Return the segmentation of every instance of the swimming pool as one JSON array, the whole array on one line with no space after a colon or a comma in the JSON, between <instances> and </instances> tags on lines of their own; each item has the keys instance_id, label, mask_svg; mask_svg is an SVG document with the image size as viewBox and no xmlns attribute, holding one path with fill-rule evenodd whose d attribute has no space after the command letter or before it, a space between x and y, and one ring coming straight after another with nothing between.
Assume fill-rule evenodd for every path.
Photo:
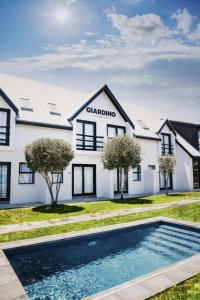
<instances>
[{"instance_id":1,"label":"swimming pool","mask_svg":"<svg viewBox=\"0 0 200 300\"><path fill-rule=\"evenodd\" d=\"M5 250L4 251L12 266L23 285L30 299L39 300L45 299L58 300L72 299L77 300L107 289L153 271L169 265L200 252L200 230L184 226L161 221L158 221L153 223L103 232L86 236L48 243Z\"/></svg>"}]
</instances>

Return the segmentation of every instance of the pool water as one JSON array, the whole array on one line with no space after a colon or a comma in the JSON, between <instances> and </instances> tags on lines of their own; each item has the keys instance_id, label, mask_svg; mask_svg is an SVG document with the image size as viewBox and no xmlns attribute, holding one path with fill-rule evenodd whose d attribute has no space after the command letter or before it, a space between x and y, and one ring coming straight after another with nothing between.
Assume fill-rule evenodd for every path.
<instances>
[{"instance_id":1,"label":"pool water","mask_svg":"<svg viewBox=\"0 0 200 300\"><path fill-rule=\"evenodd\" d=\"M6 250L5 253L24 287L30 299L39 300L77 300L104 290L160 268L164 267L200 252L200 231L198 230L165 222L157 222L130 228L115 230L83 237L76 238L37 245Z\"/></svg>"}]
</instances>

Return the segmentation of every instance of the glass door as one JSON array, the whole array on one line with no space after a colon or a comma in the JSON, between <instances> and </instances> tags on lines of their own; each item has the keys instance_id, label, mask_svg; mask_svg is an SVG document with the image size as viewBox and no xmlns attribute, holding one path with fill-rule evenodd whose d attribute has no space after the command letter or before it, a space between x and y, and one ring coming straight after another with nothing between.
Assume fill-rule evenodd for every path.
<instances>
[{"instance_id":1,"label":"glass door","mask_svg":"<svg viewBox=\"0 0 200 300\"><path fill-rule=\"evenodd\" d=\"M165 188L165 179L163 175L164 174L160 174L160 190L164 190ZM168 177L167 183L167 187L168 189L172 189L173 187L173 179L172 175Z\"/></svg>"},{"instance_id":2,"label":"glass door","mask_svg":"<svg viewBox=\"0 0 200 300\"><path fill-rule=\"evenodd\" d=\"M115 169L114 172L114 180L113 178L114 186L114 193L119 193L120 191L120 176L119 169ZM125 185L123 190L125 194L126 193L128 192L128 173L125 173L124 175L126 178L126 185Z\"/></svg>"},{"instance_id":3,"label":"glass door","mask_svg":"<svg viewBox=\"0 0 200 300\"><path fill-rule=\"evenodd\" d=\"M200 160L193 160L193 177L194 185L194 189L200 189Z\"/></svg>"},{"instance_id":4,"label":"glass door","mask_svg":"<svg viewBox=\"0 0 200 300\"><path fill-rule=\"evenodd\" d=\"M74 164L72 167L72 192L73 196L79 196L96 195L96 166L94 165L88 165L78 164Z\"/></svg>"},{"instance_id":5,"label":"glass door","mask_svg":"<svg viewBox=\"0 0 200 300\"><path fill-rule=\"evenodd\" d=\"M8 163L0 162L0 201L9 201L10 199L10 163Z\"/></svg>"}]
</instances>

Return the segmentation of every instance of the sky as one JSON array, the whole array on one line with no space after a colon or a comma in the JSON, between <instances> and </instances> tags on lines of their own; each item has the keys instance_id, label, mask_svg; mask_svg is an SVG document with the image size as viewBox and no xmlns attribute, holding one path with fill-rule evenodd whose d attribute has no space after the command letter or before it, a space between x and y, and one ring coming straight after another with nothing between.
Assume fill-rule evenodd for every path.
<instances>
[{"instance_id":1,"label":"sky","mask_svg":"<svg viewBox=\"0 0 200 300\"><path fill-rule=\"evenodd\" d=\"M200 0L72 0L0 0L0 72L41 81L91 93L96 91L105 84L109 86L122 105L124 101L129 102L166 113L172 119L200 123Z\"/></svg>"}]
</instances>

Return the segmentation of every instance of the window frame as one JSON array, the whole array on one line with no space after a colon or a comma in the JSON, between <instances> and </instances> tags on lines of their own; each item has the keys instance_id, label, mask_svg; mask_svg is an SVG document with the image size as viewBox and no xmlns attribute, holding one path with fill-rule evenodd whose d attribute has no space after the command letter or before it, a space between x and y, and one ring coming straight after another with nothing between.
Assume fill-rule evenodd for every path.
<instances>
[{"instance_id":1,"label":"window frame","mask_svg":"<svg viewBox=\"0 0 200 300\"><path fill-rule=\"evenodd\" d=\"M200 128L198 128L198 134L197 132L198 138L198 142L199 152L200 150Z\"/></svg>"},{"instance_id":2,"label":"window frame","mask_svg":"<svg viewBox=\"0 0 200 300\"><path fill-rule=\"evenodd\" d=\"M161 136L162 136L161 141L161 151L162 155L166 155L169 154L169 155L173 154L172 147L171 138L171 134L167 133L162 133ZM165 143L164 140L165 137L168 137L168 144ZM168 148L168 153L167 151Z\"/></svg>"},{"instance_id":3,"label":"window frame","mask_svg":"<svg viewBox=\"0 0 200 300\"><path fill-rule=\"evenodd\" d=\"M53 175L60 174L61 174L61 179L59 183L62 184L63 182L63 171L59 171L57 172L51 172L51 183L53 184L57 184L57 182L54 182L53 178L54 180Z\"/></svg>"},{"instance_id":4,"label":"window frame","mask_svg":"<svg viewBox=\"0 0 200 300\"><path fill-rule=\"evenodd\" d=\"M4 112L7 113L6 124L6 126L1 126L0 128L6 128L6 132L4 133L0 133L0 141L0 146L9 146L10 144L10 109L8 109L0 108L0 112ZM6 136L5 143L1 142L2 138L1 140L1 137L2 134Z\"/></svg>"},{"instance_id":5,"label":"window frame","mask_svg":"<svg viewBox=\"0 0 200 300\"><path fill-rule=\"evenodd\" d=\"M97 144L96 127L96 122L89 121L83 120L77 119L79 120L76 120L77 123L82 124L82 134L76 132L76 136L78 136L78 138L76 140L76 150L94 151L98 150L97 149ZM85 125L88 125L86 124L94 126L93 127L93 135L86 135L85 132ZM87 142L89 143L93 143L93 145L87 144ZM88 139L86 138L92 138L91 142L89 139ZM79 142L82 142L82 144L79 144Z\"/></svg>"},{"instance_id":6,"label":"window frame","mask_svg":"<svg viewBox=\"0 0 200 300\"><path fill-rule=\"evenodd\" d=\"M25 164L26 165L27 165L26 162L19 162L19 167L18 180L18 184L22 185L20 184L25 185L23 184L27 185L31 184L35 184L35 173L34 171L26 172L21 172L20 167L20 166ZM20 182L20 174L32 174L32 182L27 182L29 183L24 182L22 182L24 183Z\"/></svg>"},{"instance_id":7,"label":"window frame","mask_svg":"<svg viewBox=\"0 0 200 300\"><path fill-rule=\"evenodd\" d=\"M133 181L137 182L140 181L141 181L141 165L137 165L133 170L132 174L133 172L133 175L136 175L137 176L137 180L136 178L135 180L133 176ZM134 170L137 168L137 169L135 172Z\"/></svg>"},{"instance_id":8,"label":"window frame","mask_svg":"<svg viewBox=\"0 0 200 300\"><path fill-rule=\"evenodd\" d=\"M108 134L109 128L114 128L115 129L115 133L117 137L118 135L118 129L123 129L124 130L124 134L126 134L126 127L124 126L120 126L111 124L107 124L107 136L108 138L112 138L113 137L109 137Z\"/></svg>"}]
</instances>

